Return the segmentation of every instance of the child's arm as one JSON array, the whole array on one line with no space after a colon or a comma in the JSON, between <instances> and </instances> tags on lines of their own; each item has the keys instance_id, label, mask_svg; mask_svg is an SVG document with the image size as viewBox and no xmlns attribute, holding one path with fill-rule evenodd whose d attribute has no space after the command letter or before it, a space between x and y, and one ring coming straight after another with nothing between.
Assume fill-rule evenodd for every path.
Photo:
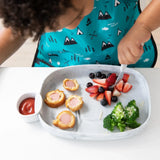
<instances>
[{"instance_id":1,"label":"child's arm","mask_svg":"<svg viewBox=\"0 0 160 160\"><path fill-rule=\"evenodd\" d=\"M144 52L143 49L142 45L147 41L150 39L151 33L154 30L159 27L160 27L160 0L152 0L152 1L140 15L137 20L135 24L133 26L120 42L118 46L118 58L120 63L123 64L133 64L137 62L143 53Z\"/></svg>"},{"instance_id":2,"label":"child's arm","mask_svg":"<svg viewBox=\"0 0 160 160\"><path fill-rule=\"evenodd\" d=\"M0 65L15 52L25 41L25 39L20 36L13 36L12 32L10 28L5 28L1 30L0 31Z\"/></svg>"}]
</instances>

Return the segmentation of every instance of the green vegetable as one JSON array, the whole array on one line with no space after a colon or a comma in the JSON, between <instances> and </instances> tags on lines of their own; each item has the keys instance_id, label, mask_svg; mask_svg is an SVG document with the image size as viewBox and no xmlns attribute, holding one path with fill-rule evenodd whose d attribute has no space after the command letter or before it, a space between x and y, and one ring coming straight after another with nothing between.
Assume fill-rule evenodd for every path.
<instances>
[{"instance_id":1,"label":"green vegetable","mask_svg":"<svg viewBox=\"0 0 160 160\"><path fill-rule=\"evenodd\" d=\"M124 123L118 123L117 126L119 128L120 132L123 132L125 130L126 126L126 124Z\"/></svg>"},{"instance_id":2,"label":"green vegetable","mask_svg":"<svg viewBox=\"0 0 160 160\"><path fill-rule=\"evenodd\" d=\"M128 127L133 129L139 127L141 124L135 121L131 122L126 122L126 124Z\"/></svg>"},{"instance_id":3,"label":"green vegetable","mask_svg":"<svg viewBox=\"0 0 160 160\"><path fill-rule=\"evenodd\" d=\"M107 130L113 131L115 126L116 126L116 124L112 118L111 114L110 114L106 116L103 121L103 127L109 129Z\"/></svg>"},{"instance_id":4,"label":"green vegetable","mask_svg":"<svg viewBox=\"0 0 160 160\"><path fill-rule=\"evenodd\" d=\"M135 100L132 100L132 102L131 100L125 108L126 121L131 122L135 121L139 116L139 109L136 105L136 104Z\"/></svg>"},{"instance_id":5,"label":"green vegetable","mask_svg":"<svg viewBox=\"0 0 160 160\"><path fill-rule=\"evenodd\" d=\"M103 123L103 127L109 129L107 130L113 131L115 127L115 126L122 132L124 131L126 127L132 128L136 128L140 126L141 124L136 121L136 120L139 116L139 109L136 104L136 102L137 101L133 100L132 101L131 100L125 108L124 108L122 104L120 103L122 102L117 103L112 112L104 118Z\"/></svg>"},{"instance_id":6,"label":"green vegetable","mask_svg":"<svg viewBox=\"0 0 160 160\"><path fill-rule=\"evenodd\" d=\"M120 101L119 103L117 103L113 110L111 114L114 121L117 122L117 123L122 121L125 117L124 109Z\"/></svg>"}]
</instances>

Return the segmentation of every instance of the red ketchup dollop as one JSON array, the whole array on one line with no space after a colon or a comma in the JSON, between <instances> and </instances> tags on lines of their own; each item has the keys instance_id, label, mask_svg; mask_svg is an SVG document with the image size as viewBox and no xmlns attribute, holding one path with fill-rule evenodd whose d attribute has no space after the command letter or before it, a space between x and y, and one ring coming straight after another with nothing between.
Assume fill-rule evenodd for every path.
<instances>
[{"instance_id":1,"label":"red ketchup dollop","mask_svg":"<svg viewBox=\"0 0 160 160\"><path fill-rule=\"evenodd\" d=\"M24 115L27 115L35 113L34 105L35 101L35 98L27 98L23 100L20 104L19 108L19 112Z\"/></svg>"}]
</instances>

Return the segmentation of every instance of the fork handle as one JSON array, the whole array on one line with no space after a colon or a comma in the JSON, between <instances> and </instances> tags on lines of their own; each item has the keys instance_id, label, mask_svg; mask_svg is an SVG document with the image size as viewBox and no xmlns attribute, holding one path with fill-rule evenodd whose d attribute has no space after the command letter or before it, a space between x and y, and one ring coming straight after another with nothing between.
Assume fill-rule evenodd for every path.
<instances>
[{"instance_id":1,"label":"fork handle","mask_svg":"<svg viewBox=\"0 0 160 160\"><path fill-rule=\"evenodd\" d=\"M120 71L122 72L127 66L127 64L121 64Z\"/></svg>"}]
</instances>

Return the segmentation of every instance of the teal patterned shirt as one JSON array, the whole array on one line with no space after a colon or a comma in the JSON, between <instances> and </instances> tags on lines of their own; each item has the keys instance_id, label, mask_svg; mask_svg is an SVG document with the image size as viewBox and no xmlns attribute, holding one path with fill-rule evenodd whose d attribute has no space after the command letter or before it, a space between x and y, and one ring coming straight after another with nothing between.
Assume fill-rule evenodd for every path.
<instances>
[{"instance_id":1,"label":"teal patterned shirt","mask_svg":"<svg viewBox=\"0 0 160 160\"><path fill-rule=\"evenodd\" d=\"M46 33L41 36L33 64L34 67L62 67L75 65L88 64L104 64L119 65L118 57L117 52L117 47L119 42L133 25L140 13L139 0L94 0L94 7L91 13L83 18L79 25L74 29L72 30L64 28L64 29L53 32ZM155 44L152 37L149 41L144 44L144 52L142 56L136 64L129 66L134 67L153 67L156 62L157 56L157 52Z\"/></svg>"}]
</instances>

